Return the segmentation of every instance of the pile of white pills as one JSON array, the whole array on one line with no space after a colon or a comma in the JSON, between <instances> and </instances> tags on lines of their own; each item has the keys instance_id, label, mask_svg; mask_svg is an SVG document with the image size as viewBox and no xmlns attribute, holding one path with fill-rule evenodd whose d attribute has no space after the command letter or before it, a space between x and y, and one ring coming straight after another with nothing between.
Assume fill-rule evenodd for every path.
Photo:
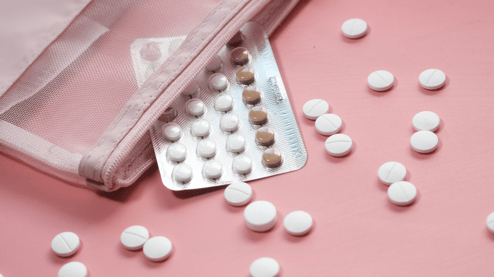
<instances>
[{"instance_id":1,"label":"pile of white pills","mask_svg":"<svg viewBox=\"0 0 494 277\"><path fill-rule=\"evenodd\" d=\"M389 186L387 191L389 200L394 204L401 206L407 206L412 204L415 200L417 195L417 191L414 185L410 182L404 181L407 175L407 171L404 165L398 162L393 161L382 164L378 171L378 177L381 182L385 185Z\"/></svg>"},{"instance_id":2,"label":"pile of white pills","mask_svg":"<svg viewBox=\"0 0 494 277\"><path fill-rule=\"evenodd\" d=\"M436 150L439 140L437 136L434 132L439 128L440 123L440 119L438 115L433 112L428 111L424 111L418 113L414 116L412 121L413 127L417 132L414 133L411 138L410 141L412 149L419 153L424 154L430 153Z\"/></svg>"},{"instance_id":3,"label":"pile of white pills","mask_svg":"<svg viewBox=\"0 0 494 277\"><path fill-rule=\"evenodd\" d=\"M60 257L69 257L75 254L79 250L80 246L80 240L77 234L70 232L64 232L59 234L54 237L51 243L51 247L54 254ZM58 277L86 277L88 273L85 265L79 262L69 262L61 267L58 273Z\"/></svg>"},{"instance_id":4,"label":"pile of white pills","mask_svg":"<svg viewBox=\"0 0 494 277\"><path fill-rule=\"evenodd\" d=\"M168 258L172 252L173 248L171 242L168 238L162 236L158 236L150 238L149 232L145 227L137 225L129 227L123 231L120 237L121 242L124 247L129 250L134 251L142 249L144 254L148 260L155 262L159 262L164 260Z\"/></svg>"}]
</instances>

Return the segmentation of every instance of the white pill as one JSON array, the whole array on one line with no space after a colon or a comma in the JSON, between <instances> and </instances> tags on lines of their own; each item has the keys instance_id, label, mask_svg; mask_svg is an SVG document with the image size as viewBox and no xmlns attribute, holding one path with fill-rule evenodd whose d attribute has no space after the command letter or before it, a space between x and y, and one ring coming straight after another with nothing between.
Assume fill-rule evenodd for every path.
<instances>
[{"instance_id":1,"label":"white pill","mask_svg":"<svg viewBox=\"0 0 494 277\"><path fill-rule=\"evenodd\" d=\"M389 186L393 183L397 182L402 181L405 179L407 172L405 166L398 162L390 161L392 162L387 162L382 165L379 169L378 172L378 176L381 182L384 184Z\"/></svg>"},{"instance_id":2,"label":"white pill","mask_svg":"<svg viewBox=\"0 0 494 277\"><path fill-rule=\"evenodd\" d=\"M122 244L126 249L131 250L141 250L144 244L149 238L149 234L148 230L144 227L142 226L137 225L129 227L123 231L120 238Z\"/></svg>"},{"instance_id":3,"label":"white pill","mask_svg":"<svg viewBox=\"0 0 494 277\"><path fill-rule=\"evenodd\" d=\"M422 87L428 90L435 90L439 89L444 86L446 80L446 76L445 73L440 70L436 69L430 69L423 71L419 76L419 82Z\"/></svg>"},{"instance_id":4,"label":"white pill","mask_svg":"<svg viewBox=\"0 0 494 277\"><path fill-rule=\"evenodd\" d=\"M220 120L220 129L223 131L228 132L232 132L238 130L239 124L240 121L238 116L234 114L229 113L223 115Z\"/></svg>"},{"instance_id":5,"label":"white pill","mask_svg":"<svg viewBox=\"0 0 494 277\"><path fill-rule=\"evenodd\" d=\"M205 137L209 135L210 133L210 126L211 128L209 121L208 121L204 119L200 119L192 123L191 127L191 131L192 135L199 137Z\"/></svg>"},{"instance_id":6,"label":"white pill","mask_svg":"<svg viewBox=\"0 0 494 277\"><path fill-rule=\"evenodd\" d=\"M233 98L230 94L226 93L223 93L215 97L214 108L218 111L226 112L227 111L231 110L233 107Z\"/></svg>"},{"instance_id":7,"label":"white pill","mask_svg":"<svg viewBox=\"0 0 494 277\"><path fill-rule=\"evenodd\" d=\"M233 134L229 136L228 137L226 143L226 147L228 151L235 153L239 153L244 151L245 149L246 141L245 137L239 134Z\"/></svg>"},{"instance_id":8,"label":"white pill","mask_svg":"<svg viewBox=\"0 0 494 277\"><path fill-rule=\"evenodd\" d=\"M179 164L175 166L173 170L173 178L178 182L186 183L190 181L191 180L193 176L193 172L191 166L190 166L186 164Z\"/></svg>"},{"instance_id":9,"label":"white pill","mask_svg":"<svg viewBox=\"0 0 494 277\"><path fill-rule=\"evenodd\" d=\"M406 206L411 204L415 201L417 194L417 190L413 184L405 181L396 182L389 186L388 191L388 196L390 201L395 204L401 206Z\"/></svg>"},{"instance_id":10,"label":"white pill","mask_svg":"<svg viewBox=\"0 0 494 277\"><path fill-rule=\"evenodd\" d=\"M199 89L199 85L198 81L194 79L194 81L193 79L189 85L182 91L182 95L187 96L193 96Z\"/></svg>"},{"instance_id":11,"label":"white pill","mask_svg":"<svg viewBox=\"0 0 494 277\"><path fill-rule=\"evenodd\" d=\"M418 113L414 116L412 121L414 129L417 131L430 131L434 132L438 129L440 124L440 120L439 116L435 113L430 111L423 111Z\"/></svg>"},{"instance_id":12,"label":"white pill","mask_svg":"<svg viewBox=\"0 0 494 277\"><path fill-rule=\"evenodd\" d=\"M58 277L84 277L88 276L88 272L87 269L84 264L83 264L79 262L69 262L61 267L58 273Z\"/></svg>"},{"instance_id":13,"label":"white pill","mask_svg":"<svg viewBox=\"0 0 494 277\"><path fill-rule=\"evenodd\" d=\"M237 181L227 186L224 192L224 196L226 200L230 205L235 206L242 206L249 202L251 200L252 196L252 188L246 183L241 181Z\"/></svg>"},{"instance_id":14,"label":"white pill","mask_svg":"<svg viewBox=\"0 0 494 277\"><path fill-rule=\"evenodd\" d=\"M251 203L245 208L244 212L244 216L246 223L247 227L253 231L260 232L264 232L269 230L273 228L276 223L277 219L276 209L274 205L267 201L256 201Z\"/></svg>"},{"instance_id":15,"label":"white pill","mask_svg":"<svg viewBox=\"0 0 494 277\"><path fill-rule=\"evenodd\" d=\"M238 155L240 156L236 156L233 161L233 170L235 173L242 174L249 174L252 170L252 160L249 156L245 155Z\"/></svg>"},{"instance_id":16,"label":"white pill","mask_svg":"<svg viewBox=\"0 0 494 277\"><path fill-rule=\"evenodd\" d=\"M217 151L216 143L214 141L207 139L199 141L199 142L197 146L197 153L200 157L205 158L211 158L215 156Z\"/></svg>"},{"instance_id":17,"label":"white pill","mask_svg":"<svg viewBox=\"0 0 494 277\"><path fill-rule=\"evenodd\" d=\"M172 251L172 245L171 241L167 238L162 236L156 236L146 241L143 247L143 252L146 257L151 261L155 262L159 262L164 260L169 257Z\"/></svg>"},{"instance_id":18,"label":"white pill","mask_svg":"<svg viewBox=\"0 0 494 277\"><path fill-rule=\"evenodd\" d=\"M206 70L210 72L215 72L221 70L221 69L223 65L221 58L219 55L216 55L212 57L210 61L206 66Z\"/></svg>"},{"instance_id":19,"label":"white pill","mask_svg":"<svg viewBox=\"0 0 494 277\"><path fill-rule=\"evenodd\" d=\"M287 232L292 235L297 236L302 236L308 233L311 229L313 224L313 220L310 214L306 212L302 211L295 211L290 213L285 217L284 222L284 226Z\"/></svg>"},{"instance_id":20,"label":"white pill","mask_svg":"<svg viewBox=\"0 0 494 277\"><path fill-rule=\"evenodd\" d=\"M333 114L323 114L316 119L315 125L317 132L323 135L332 135L337 133L341 130L342 126L342 122L341 118L337 115Z\"/></svg>"},{"instance_id":21,"label":"white pill","mask_svg":"<svg viewBox=\"0 0 494 277\"><path fill-rule=\"evenodd\" d=\"M250 273L252 277L273 277L277 276L280 270L280 267L277 261L271 258L267 257L263 257L256 260L251 264L250 269Z\"/></svg>"},{"instance_id":22,"label":"white pill","mask_svg":"<svg viewBox=\"0 0 494 277\"><path fill-rule=\"evenodd\" d=\"M368 84L370 88L374 90L379 92L389 90L394 84L394 78L393 74L387 71L383 70L377 70L379 71L372 72L368 77Z\"/></svg>"},{"instance_id":23,"label":"white pill","mask_svg":"<svg viewBox=\"0 0 494 277\"><path fill-rule=\"evenodd\" d=\"M326 140L325 145L326 150L329 155L336 157L341 157L347 155L352 149L353 144L352 140L349 136L342 134L336 134L331 136Z\"/></svg>"},{"instance_id":24,"label":"white pill","mask_svg":"<svg viewBox=\"0 0 494 277\"><path fill-rule=\"evenodd\" d=\"M494 212L492 213L488 215L490 216L488 216L486 221L487 227L488 228L490 232L494 233Z\"/></svg>"},{"instance_id":25,"label":"white pill","mask_svg":"<svg viewBox=\"0 0 494 277\"><path fill-rule=\"evenodd\" d=\"M180 143L173 143L167 148L167 152L166 155L169 160L173 162L181 162L185 160L187 155L187 151L186 146Z\"/></svg>"},{"instance_id":26,"label":"white pill","mask_svg":"<svg viewBox=\"0 0 494 277\"><path fill-rule=\"evenodd\" d=\"M57 256L64 257L68 257L76 253L80 246L80 240L78 236L74 233L72 232L63 232L54 237L51 243L51 247L53 251Z\"/></svg>"},{"instance_id":27,"label":"white pill","mask_svg":"<svg viewBox=\"0 0 494 277\"><path fill-rule=\"evenodd\" d=\"M425 154L433 152L437 148L439 140L436 134L430 131L419 131L415 133L411 136L411 140L410 138L411 146L416 152Z\"/></svg>"},{"instance_id":28,"label":"white pill","mask_svg":"<svg viewBox=\"0 0 494 277\"><path fill-rule=\"evenodd\" d=\"M329 108L329 104L325 101L320 99L312 99L305 103L303 107L303 112L304 114L308 119L315 120L320 116L328 112Z\"/></svg>"},{"instance_id":29,"label":"white pill","mask_svg":"<svg viewBox=\"0 0 494 277\"><path fill-rule=\"evenodd\" d=\"M205 110L205 105L203 101L199 99L195 98L191 99L186 102L186 111L189 115L196 116L200 116L204 114Z\"/></svg>"},{"instance_id":30,"label":"white pill","mask_svg":"<svg viewBox=\"0 0 494 277\"><path fill-rule=\"evenodd\" d=\"M182 129L178 124L174 123L168 123L162 126L162 133L164 138L170 141L176 141L181 138L182 134L183 134Z\"/></svg>"},{"instance_id":31,"label":"white pill","mask_svg":"<svg viewBox=\"0 0 494 277\"><path fill-rule=\"evenodd\" d=\"M342 27L342 31L345 36L349 38L354 39L362 37L366 34L367 30L367 25L365 21L361 19L355 18L347 20L343 23Z\"/></svg>"},{"instance_id":32,"label":"white pill","mask_svg":"<svg viewBox=\"0 0 494 277\"><path fill-rule=\"evenodd\" d=\"M159 59L162 55L160 48L160 46L155 42L150 42L146 44L140 49L140 54L142 59L147 60L153 62Z\"/></svg>"},{"instance_id":33,"label":"white pill","mask_svg":"<svg viewBox=\"0 0 494 277\"><path fill-rule=\"evenodd\" d=\"M222 165L219 161L215 160L210 160L206 162L205 162L203 166L203 175L205 178L212 179L217 179L221 177L222 175Z\"/></svg>"},{"instance_id":34,"label":"white pill","mask_svg":"<svg viewBox=\"0 0 494 277\"><path fill-rule=\"evenodd\" d=\"M224 74L220 73L216 73L212 75L211 75L209 79L209 88L214 91L223 91L227 89L229 85L229 82L227 78Z\"/></svg>"}]
</instances>

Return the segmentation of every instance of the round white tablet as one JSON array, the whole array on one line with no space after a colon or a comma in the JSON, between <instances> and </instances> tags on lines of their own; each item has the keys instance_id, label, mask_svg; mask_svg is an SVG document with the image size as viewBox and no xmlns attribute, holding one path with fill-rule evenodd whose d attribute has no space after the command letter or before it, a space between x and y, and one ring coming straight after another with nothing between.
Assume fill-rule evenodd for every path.
<instances>
[{"instance_id":1,"label":"round white tablet","mask_svg":"<svg viewBox=\"0 0 494 277\"><path fill-rule=\"evenodd\" d=\"M232 132L238 130L239 124L240 121L238 116L235 114L228 113L223 115L220 120L220 129L223 131L228 132Z\"/></svg>"},{"instance_id":2,"label":"round white tablet","mask_svg":"<svg viewBox=\"0 0 494 277\"><path fill-rule=\"evenodd\" d=\"M492 213L488 215L490 216L488 216L486 221L487 227L488 228L490 232L494 233L494 212Z\"/></svg>"},{"instance_id":3,"label":"round white tablet","mask_svg":"<svg viewBox=\"0 0 494 277\"><path fill-rule=\"evenodd\" d=\"M425 154L433 152L437 148L439 140L436 134L430 131L419 131L415 133L411 136L411 140L410 138L411 146L416 152Z\"/></svg>"},{"instance_id":4,"label":"round white tablet","mask_svg":"<svg viewBox=\"0 0 494 277\"><path fill-rule=\"evenodd\" d=\"M203 176L208 179L217 179L221 177L222 175L222 165L219 161L215 160L210 160L206 162L205 162L203 166Z\"/></svg>"},{"instance_id":5,"label":"round white tablet","mask_svg":"<svg viewBox=\"0 0 494 277\"><path fill-rule=\"evenodd\" d=\"M280 267L277 261L271 258L267 257L263 257L256 260L251 264L250 269L250 273L252 277L273 277L277 276L280 270Z\"/></svg>"},{"instance_id":6,"label":"round white tablet","mask_svg":"<svg viewBox=\"0 0 494 277\"><path fill-rule=\"evenodd\" d=\"M388 191L388 196L390 201L395 204L401 206L406 206L411 204L415 201L417 194L417 190L413 184L405 181L399 181L389 186Z\"/></svg>"},{"instance_id":7,"label":"round white tablet","mask_svg":"<svg viewBox=\"0 0 494 277\"><path fill-rule=\"evenodd\" d=\"M393 74L387 71L383 70L377 70L379 71L372 72L368 77L368 84L370 88L376 91L382 92L383 91L389 90L394 84L394 78Z\"/></svg>"},{"instance_id":8,"label":"round white tablet","mask_svg":"<svg viewBox=\"0 0 494 277\"><path fill-rule=\"evenodd\" d=\"M197 98L195 98L188 100L186 103L186 111L189 115L196 116L200 116L204 114L205 110L205 105L203 101Z\"/></svg>"},{"instance_id":9,"label":"round white tablet","mask_svg":"<svg viewBox=\"0 0 494 277\"><path fill-rule=\"evenodd\" d=\"M223 91L227 89L229 85L229 82L227 78L224 74L220 73L216 73L212 75L211 75L209 79L209 88L214 91Z\"/></svg>"},{"instance_id":10,"label":"round white tablet","mask_svg":"<svg viewBox=\"0 0 494 277\"><path fill-rule=\"evenodd\" d=\"M162 134L164 138L170 141L176 141L181 138L182 134L182 129L178 124L174 123L168 123L162 126Z\"/></svg>"},{"instance_id":11,"label":"round white tablet","mask_svg":"<svg viewBox=\"0 0 494 277\"><path fill-rule=\"evenodd\" d=\"M353 144L352 140L349 136L342 134L336 134L331 136L326 140L325 145L326 150L329 155L336 157L341 157L347 155L352 149Z\"/></svg>"},{"instance_id":12,"label":"round white tablet","mask_svg":"<svg viewBox=\"0 0 494 277\"><path fill-rule=\"evenodd\" d=\"M231 110L233 107L233 98L230 94L226 93L223 93L215 97L214 108L218 111L226 112L227 111Z\"/></svg>"},{"instance_id":13,"label":"round white tablet","mask_svg":"<svg viewBox=\"0 0 494 277\"><path fill-rule=\"evenodd\" d=\"M349 38L354 39L362 37L366 34L367 30L367 25L365 21L361 19L355 18L347 20L343 23L342 27L342 31L345 36Z\"/></svg>"},{"instance_id":14,"label":"round white tablet","mask_svg":"<svg viewBox=\"0 0 494 277\"><path fill-rule=\"evenodd\" d=\"M190 84L182 91L182 95L186 96L190 96L190 97L194 95L199 89L199 85L198 81L194 79L195 80L192 80Z\"/></svg>"},{"instance_id":15,"label":"round white tablet","mask_svg":"<svg viewBox=\"0 0 494 277\"><path fill-rule=\"evenodd\" d=\"M229 136L228 137L226 143L226 147L228 151L235 153L239 153L244 151L245 149L246 141L245 137L239 134L233 134Z\"/></svg>"},{"instance_id":16,"label":"round white tablet","mask_svg":"<svg viewBox=\"0 0 494 277\"><path fill-rule=\"evenodd\" d=\"M290 213L285 217L284 222L284 226L287 232L292 235L297 236L302 236L306 234L311 230L313 222L311 215L306 212L302 211L295 211Z\"/></svg>"},{"instance_id":17,"label":"round white tablet","mask_svg":"<svg viewBox=\"0 0 494 277\"><path fill-rule=\"evenodd\" d=\"M315 125L317 132L323 135L332 135L337 133L341 130L342 126L342 122L341 118L337 115L333 114L323 114L316 119Z\"/></svg>"},{"instance_id":18,"label":"round white tablet","mask_svg":"<svg viewBox=\"0 0 494 277\"><path fill-rule=\"evenodd\" d=\"M162 236L156 236L146 241L143 247L143 252L146 257L151 261L155 262L159 262L164 260L169 257L172 251L172 245L171 241L167 238Z\"/></svg>"},{"instance_id":19,"label":"round white tablet","mask_svg":"<svg viewBox=\"0 0 494 277\"><path fill-rule=\"evenodd\" d=\"M224 196L226 200L230 205L235 206L242 206L249 202L251 200L252 196L252 188L246 183L241 181L237 181L227 186L224 192Z\"/></svg>"},{"instance_id":20,"label":"round white tablet","mask_svg":"<svg viewBox=\"0 0 494 277\"><path fill-rule=\"evenodd\" d=\"M276 209L274 205L267 201L256 201L251 203L245 208L244 212L244 216L246 223L247 227L253 231L260 232L264 232L269 230L273 228L276 223L277 219L277 214Z\"/></svg>"},{"instance_id":21,"label":"round white tablet","mask_svg":"<svg viewBox=\"0 0 494 277\"><path fill-rule=\"evenodd\" d=\"M185 160L187 155L187 151L186 146L180 143L173 143L167 148L167 152L166 155L168 159L169 160L173 162L181 162Z\"/></svg>"},{"instance_id":22,"label":"round white tablet","mask_svg":"<svg viewBox=\"0 0 494 277\"><path fill-rule=\"evenodd\" d=\"M84 264L83 264L79 262L69 262L61 267L58 273L58 277L84 277L88 276L88 272L87 269Z\"/></svg>"},{"instance_id":23,"label":"round white tablet","mask_svg":"<svg viewBox=\"0 0 494 277\"><path fill-rule=\"evenodd\" d=\"M445 73L440 70L436 69L430 69L423 71L419 76L419 82L422 87L428 90L435 90L439 89L444 86L446 80L446 76Z\"/></svg>"},{"instance_id":24,"label":"round white tablet","mask_svg":"<svg viewBox=\"0 0 494 277\"><path fill-rule=\"evenodd\" d=\"M191 180L193 176L193 172L191 166L190 166L186 164L179 164L175 166L173 170L173 178L178 182L186 183L190 181Z\"/></svg>"},{"instance_id":25,"label":"round white tablet","mask_svg":"<svg viewBox=\"0 0 494 277\"><path fill-rule=\"evenodd\" d=\"M430 131L434 132L438 129L440 124L440 120L439 116L435 113L430 111L423 111L418 113L414 116L412 121L414 129L417 131Z\"/></svg>"},{"instance_id":26,"label":"round white tablet","mask_svg":"<svg viewBox=\"0 0 494 277\"><path fill-rule=\"evenodd\" d=\"M192 123L191 128L191 134L197 137L205 137L209 135L210 133L210 126L211 128L209 121L208 121L204 119L200 119Z\"/></svg>"},{"instance_id":27,"label":"round white tablet","mask_svg":"<svg viewBox=\"0 0 494 277\"><path fill-rule=\"evenodd\" d=\"M137 225L129 227L123 231L120 238L122 244L126 249L131 250L141 250L144 244L149 238L149 234L148 230L144 227L142 226Z\"/></svg>"},{"instance_id":28,"label":"round white tablet","mask_svg":"<svg viewBox=\"0 0 494 277\"><path fill-rule=\"evenodd\" d=\"M57 256L64 257L68 257L76 253L80 246L80 240L78 236L74 233L72 232L63 232L54 237L51 243L51 247L53 251Z\"/></svg>"},{"instance_id":29,"label":"round white tablet","mask_svg":"<svg viewBox=\"0 0 494 277\"><path fill-rule=\"evenodd\" d=\"M242 174L247 174L251 172L252 170L252 160L249 156L245 155L238 155L240 156L236 156L233 161L233 170L235 173Z\"/></svg>"},{"instance_id":30,"label":"round white tablet","mask_svg":"<svg viewBox=\"0 0 494 277\"><path fill-rule=\"evenodd\" d=\"M213 56L208 64L207 64L205 69L210 72L215 72L221 70L221 69L223 65L221 58L219 55L214 55L216 56Z\"/></svg>"},{"instance_id":31,"label":"round white tablet","mask_svg":"<svg viewBox=\"0 0 494 277\"><path fill-rule=\"evenodd\" d=\"M398 162L390 161L392 162L387 162L382 165L379 169L378 172L378 176L381 182L384 184L389 186L393 183L404 180L406 176L407 172L405 166Z\"/></svg>"},{"instance_id":32,"label":"round white tablet","mask_svg":"<svg viewBox=\"0 0 494 277\"><path fill-rule=\"evenodd\" d=\"M197 146L197 153L200 157L205 158L211 158L215 156L217 151L216 143L210 139L200 140Z\"/></svg>"},{"instance_id":33,"label":"round white tablet","mask_svg":"<svg viewBox=\"0 0 494 277\"><path fill-rule=\"evenodd\" d=\"M311 120L315 120L320 116L328 112L329 108L329 104L325 101L320 99L312 99L305 103L303 107L303 112L306 117Z\"/></svg>"},{"instance_id":34,"label":"round white tablet","mask_svg":"<svg viewBox=\"0 0 494 277\"><path fill-rule=\"evenodd\" d=\"M162 55L160 48L158 44L158 43L151 41L143 46L140 50L140 54L142 59L147 60L151 62L153 62L159 59Z\"/></svg>"}]
</instances>

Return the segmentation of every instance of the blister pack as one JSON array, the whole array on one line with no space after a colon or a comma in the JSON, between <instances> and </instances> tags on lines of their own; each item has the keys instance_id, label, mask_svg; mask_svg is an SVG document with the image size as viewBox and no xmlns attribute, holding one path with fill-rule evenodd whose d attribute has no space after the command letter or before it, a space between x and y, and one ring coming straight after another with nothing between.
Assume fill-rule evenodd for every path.
<instances>
[{"instance_id":1,"label":"blister pack","mask_svg":"<svg viewBox=\"0 0 494 277\"><path fill-rule=\"evenodd\" d=\"M267 36L257 23L249 22L230 41L182 93L150 129L153 144L163 184L168 188L176 191L196 189L225 185L237 180L248 181L297 170L305 166L307 154L282 80ZM137 81L140 86L168 56L177 48L184 37L170 38L143 38L135 40L130 47Z\"/></svg>"}]
</instances>

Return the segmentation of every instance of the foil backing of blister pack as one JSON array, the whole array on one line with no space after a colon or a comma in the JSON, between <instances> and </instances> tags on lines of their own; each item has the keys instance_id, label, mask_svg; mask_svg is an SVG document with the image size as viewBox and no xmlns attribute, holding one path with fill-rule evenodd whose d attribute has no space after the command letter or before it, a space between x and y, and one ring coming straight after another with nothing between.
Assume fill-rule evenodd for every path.
<instances>
[{"instance_id":1,"label":"foil backing of blister pack","mask_svg":"<svg viewBox=\"0 0 494 277\"><path fill-rule=\"evenodd\" d=\"M218 93L209 89L208 80L213 73L204 70L196 77L199 85L199 91L194 97L202 100L206 107L205 113L198 117L188 115L185 110L185 103L191 98L181 95L170 106L177 110L178 115L173 121L182 127L184 134L177 142L184 144L187 149L187 157L182 163L190 165L193 171L193 176L191 181L187 183L176 182L172 176L173 168L178 163L169 161L166 154L168 147L173 143L163 138L162 133L162 127L165 123L157 121L150 130L154 148L163 184L170 189L176 191L197 189L225 185L237 180L246 181L263 178L300 169L305 165L307 158L307 153L299 130L282 80L267 36L257 23L249 22L241 30L244 35L244 41L241 46L247 48L251 55L251 59L248 65L254 68L256 72L256 80L255 85L262 90L262 102L254 106L265 106L268 111L268 122L261 126L252 125L249 121L248 113L253 106L244 104L242 100L242 94L244 86L238 84L235 75L240 66L233 65L230 61L230 54L233 49L226 46L222 48L218 54L222 58L223 68L217 72L225 74L231 84L226 91L234 98L234 108L228 112L238 115L240 119L240 125L238 130L234 132L223 132L220 128L220 118L225 112L216 111L214 107L214 100ZM131 52L137 81L140 86L174 50L185 37L170 37L168 38L141 38L134 41L131 46ZM211 125L211 132L208 138L216 142L217 150L216 156L212 158L222 163L222 177L214 180L206 179L202 174L203 164L208 160L197 156L197 145L201 138L194 137L191 133L191 124L199 118L207 119ZM265 150L273 147L281 151L284 161L281 166L276 168L265 167L262 163L262 155ZM274 144L268 147L259 146L255 141L256 130L265 126L273 128L276 133L276 140ZM237 154L228 152L226 148L226 139L231 134L242 134L247 140L245 152ZM248 155L252 160L253 164L251 173L245 175L234 173L232 166L233 159L240 154ZM142 47L150 42L154 45L158 45L161 52L160 58L153 62L144 59L141 53Z\"/></svg>"}]
</instances>

